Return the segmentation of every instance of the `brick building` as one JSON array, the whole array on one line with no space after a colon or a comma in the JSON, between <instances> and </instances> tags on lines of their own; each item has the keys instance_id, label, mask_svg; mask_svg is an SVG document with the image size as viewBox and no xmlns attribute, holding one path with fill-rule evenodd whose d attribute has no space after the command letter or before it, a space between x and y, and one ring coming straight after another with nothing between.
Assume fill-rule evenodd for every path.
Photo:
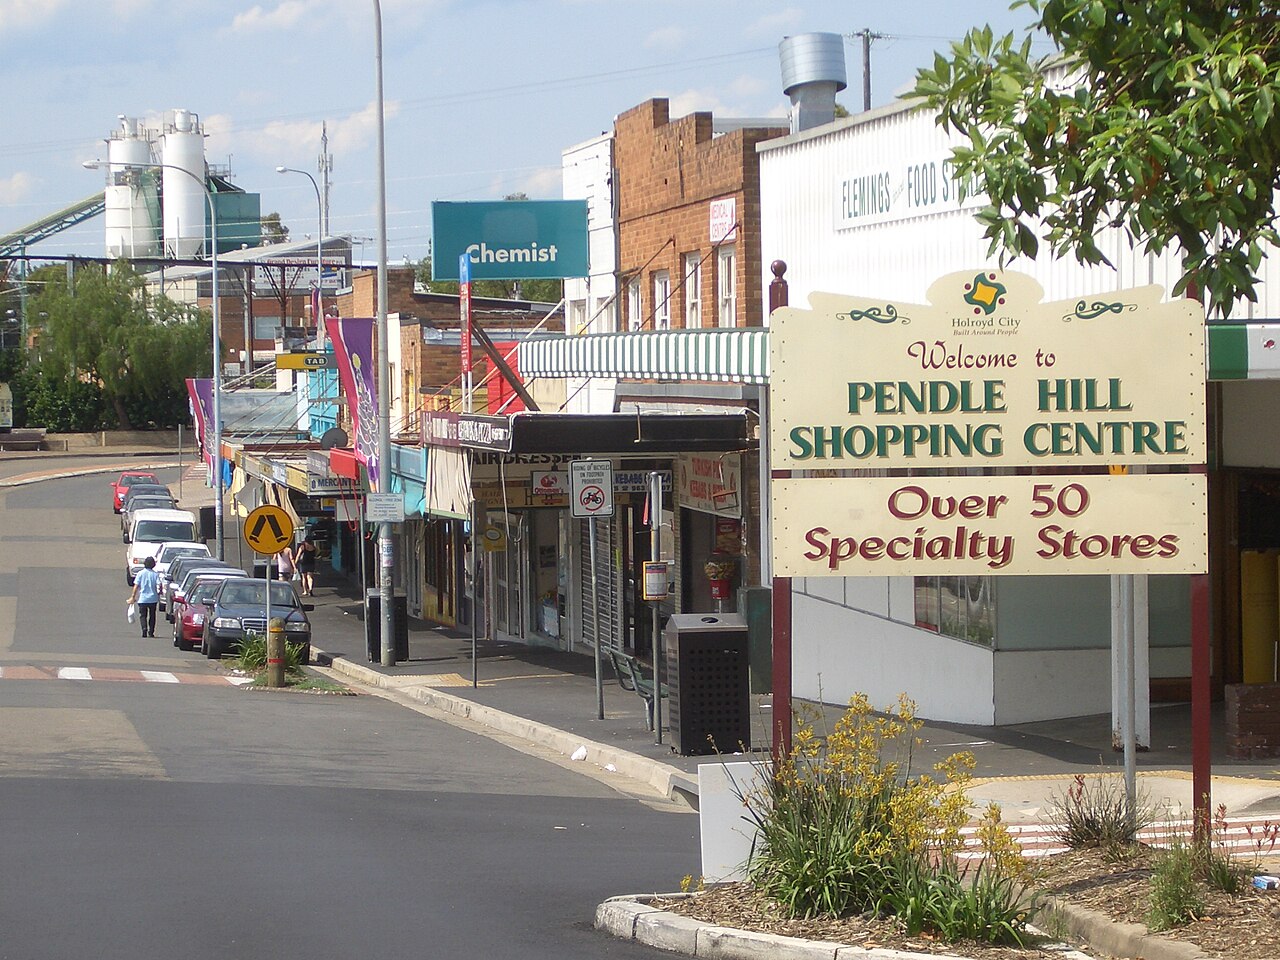
<instances>
[{"instance_id":1,"label":"brick building","mask_svg":"<svg viewBox=\"0 0 1280 960\"><path fill-rule=\"evenodd\" d=\"M667 99L651 99L619 115L615 122L615 158L617 179L619 266L623 281L623 312L627 328L654 330L682 328L762 326L757 143L788 133L784 120L716 120L709 112L699 112L671 121Z\"/></svg>"}]
</instances>

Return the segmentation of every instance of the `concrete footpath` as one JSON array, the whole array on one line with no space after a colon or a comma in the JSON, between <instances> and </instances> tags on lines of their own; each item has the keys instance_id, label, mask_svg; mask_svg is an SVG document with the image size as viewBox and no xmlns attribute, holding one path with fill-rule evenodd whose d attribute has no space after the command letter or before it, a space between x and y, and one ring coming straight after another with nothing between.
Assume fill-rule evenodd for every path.
<instances>
[{"instance_id":1,"label":"concrete footpath","mask_svg":"<svg viewBox=\"0 0 1280 960\"><path fill-rule=\"evenodd\" d=\"M591 656L513 643L479 641L474 648L468 634L410 620L408 660L387 668L370 656L358 586L321 569L312 611L314 660L341 677L488 728L507 742L522 741L541 752L552 752L589 767L597 779L619 778L644 784L661 795L697 806L697 767L720 759L714 756L682 756L673 751L669 729L660 738L646 728L644 703L636 693L622 689L608 664L603 665L603 717L598 715L595 665ZM1122 757L1111 749L1110 717L1096 716L1006 727L925 723L912 759L915 771L924 771L955 751L968 750L978 762L969 792L976 812L994 801L1030 854L1048 852L1044 827L1055 798L1064 794L1078 775L1119 774ZM797 940L700 924L650 906L645 897L621 897L600 904L596 925L618 936L694 956L808 958L910 958L913 954ZM1190 706L1175 703L1152 708L1152 747L1138 755L1140 784L1147 798L1179 818L1190 815ZM1238 824L1280 820L1280 761L1235 762L1226 760L1223 717L1219 709L1212 715L1213 803L1225 805L1227 817ZM1193 960L1202 954L1186 945L1147 936L1144 927L1126 928L1098 915L1062 906L1056 923L1104 955L1162 960ZM177 465L160 454L149 460L120 452L118 459L74 466L61 455L39 455L40 465L6 465L0 456L0 488L85 473ZM722 759L767 759L771 718L769 696L754 696L750 753ZM185 472L184 507L211 501L211 494L197 479L198 467ZM818 733L831 728L841 710L807 705ZM228 512L227 559L238 560L238 528ZM1058 956L1088 960L1088 955L1063 948Z\"/></svg>"}]
</instances>

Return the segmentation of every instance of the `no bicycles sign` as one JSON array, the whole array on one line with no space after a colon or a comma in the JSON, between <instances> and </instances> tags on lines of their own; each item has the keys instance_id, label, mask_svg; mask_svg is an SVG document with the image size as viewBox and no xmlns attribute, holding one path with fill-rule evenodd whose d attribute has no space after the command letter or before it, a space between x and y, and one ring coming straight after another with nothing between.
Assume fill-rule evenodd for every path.
<instances>
[{"instance_id":1,"label":"no bicycles sign","mask_svg":"<svg viewBox=\"0 0 1280 960\"><path fill-rule=\"evenodd\" d=\"M570 463L571 497L571 516L575 518L612 517L614 513L613 492L613 468L611 460L578 460Z\"/></svg>"}]
</instances>

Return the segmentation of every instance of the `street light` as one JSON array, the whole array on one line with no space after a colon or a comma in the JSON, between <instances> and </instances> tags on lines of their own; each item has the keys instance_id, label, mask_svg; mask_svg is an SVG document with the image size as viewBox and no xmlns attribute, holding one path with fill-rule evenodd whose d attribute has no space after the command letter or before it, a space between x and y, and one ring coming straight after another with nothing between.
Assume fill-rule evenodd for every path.
<instances>
[{"instance_id":1,"label":"street light","mask_svg":"<svg viewBox=\"0 0 1280 960\"><path fill-rule=\"evenodd\" d=\"M320 314L323 268L322 248L323 238L323 206L320 189L314 177L308 172L304 170L282 166L276 166L276 172L281 174L292 173L304 175L311 183L316 195L318 214L317 247L317 272L316 285L317 295L314 306L316 315L314 319L316 324L318 341L323 343L325 336L323 328L323 319Z\"/></svg>"},{"instance_id":2,"label":"street light","mask_svg":"<svg viewBox=\"0 0 1280 960\"><path fill-rule=\"evenodd\" d=\"M373 0L375 31L377 198L378 253L377 258L377 311L376 316L378 351L378 453L379 467L378 492L390 492L391 451L390 438L390 396L387 315L387 256L385 126L383 86L382 19L379 0ZM381 665L389 666L395 665L395 651L392 624L392 575L393 551L391 522L381 521L379 528L379 574L381 626Z\"/></svg>"},{"instance_id":3,"label":"street light","mask_svg":"<svg viewBox=\"0 0 1280 960\"><path fill-rule=\"evenodd\" d=\"M225 547L223 503L224 490L221 452L222 430L221 405L221 381L220 306L218 279L218 259L217 217L212 193L203 177L177 165L148 162L136 162L113 164L98 159L82 163L86 169L109 169L114 166L130 169L149 169L178 170L195 180L204 192L209 209L211 233L212 301L212 345L213 367L212 379L213 427L213 471L215 475L215 515L217 554L219 560L224 559ZM251 354L252 342L246 345Z\"/></svg>"}]
</instances>

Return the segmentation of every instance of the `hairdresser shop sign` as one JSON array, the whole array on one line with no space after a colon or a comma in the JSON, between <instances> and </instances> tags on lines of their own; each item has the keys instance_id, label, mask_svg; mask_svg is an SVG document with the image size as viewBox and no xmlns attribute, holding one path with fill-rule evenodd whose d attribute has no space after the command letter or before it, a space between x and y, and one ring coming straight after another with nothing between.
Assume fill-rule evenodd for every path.
<instances>
[{"instance_id":1,"label":"hairdresser shop sign","mask_svg":"<svg viewBox=\"0 0 1280 960\"><path fill-rule=\"evenodd\" d=\"M1019 273L984 271L953 274L932 284L927 305L815 293L808 309L782 308L771 319L771 469L785 472L772 483L775 571L785 576L1198 573L1207 567L1205 478L1179 471L1205 461L1203 308L1189 300L1164 301L1158 286L1045 303L1038 283ZM1024 476L990 476L1006 467L1038 468ZM890 469L905 476L867 478L864 471Z\"/></svg>"}]
</instances>

